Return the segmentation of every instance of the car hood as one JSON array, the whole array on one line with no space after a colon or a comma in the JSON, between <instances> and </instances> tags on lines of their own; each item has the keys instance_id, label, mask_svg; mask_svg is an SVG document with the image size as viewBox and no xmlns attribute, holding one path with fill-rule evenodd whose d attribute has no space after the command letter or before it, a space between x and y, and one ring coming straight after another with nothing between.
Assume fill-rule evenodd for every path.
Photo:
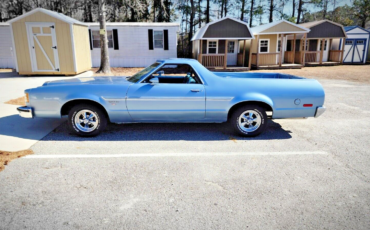
<instances>
[{"instance_id":1,"label":"car hood","mask_svg":"<svg viewBox=\"0 0 370 230\"><path fill-rule=\"evenodd\" d=\"M99 84L103 85L110 84L128 84L132 83L126 80L127 77L119 76L120 77L110 76L108 77L90 77L76 78L59 80L53 81L49 81L44 83L43 86L47 86L66 85L95 85Z\"/></svg>"}]
</instances>

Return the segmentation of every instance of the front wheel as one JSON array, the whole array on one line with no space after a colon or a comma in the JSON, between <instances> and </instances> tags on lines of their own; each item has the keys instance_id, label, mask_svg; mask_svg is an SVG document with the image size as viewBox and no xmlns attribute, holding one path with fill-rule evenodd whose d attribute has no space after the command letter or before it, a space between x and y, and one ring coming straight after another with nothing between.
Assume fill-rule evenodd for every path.
<instances>
[{"instance_id":1,"label":"front wheel","mask_svg":"<svg viewBox=\"0 0 370 230\"><path fill-rule=\"evenodd\" d=\"M93 105L87 104L79 104L71 108L68 115L68 125L71 132L77 135L85 137L90 137L97 136L100 132L104 130L107 124L107 118L104 112L99 108Z\"/></svg>"},{"instance_id":2,"label":"front wheel","mask_svg":"<svg viewBox=\"0 0 370 230\"><path fill-rule=\"evenodd\" d=\"M267 117L265 109L259 106L255 105L247 105L239 108L235 110L231 116L229 121L231 126L235 133L239 135L247 137L251 137L256 136L260 134L265 130L267 121Z\"/></svg>"}]
</instances>

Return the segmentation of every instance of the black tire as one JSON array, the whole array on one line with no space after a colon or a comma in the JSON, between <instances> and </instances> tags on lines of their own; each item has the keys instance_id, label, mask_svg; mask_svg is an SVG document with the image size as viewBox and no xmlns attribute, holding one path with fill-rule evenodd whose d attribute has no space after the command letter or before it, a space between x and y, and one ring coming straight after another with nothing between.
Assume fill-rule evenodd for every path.
<instances>
[{"instance_id":1,"label":"black tire","mask_svg":"<svg viewBox=\"0 0 370 230\"><path fill-rule=\"evenodd\" d=\"M93 137L98 135L106 128L108 121L108 119L105 113L99 107L89 104L80 104L73 106L70 110L68 116L68 126L70 131L74 134L84 137ZM89 115L93 114L94 115L91 121L95 124L93 125L92 125L84 123L76 124L75 120L77 115L78 116L84 116L79 113L83 113L84 109L86 111L91 111L91 113L86 113ZM85 120L87 119L83 119L81 120ZM82 130L85 129L87 130Z\"/></svg>"},{"instance_id":2,"label":"black tire","mask_svg":"<svg viewBox=\"0 0 370 230\"><path fill-rule=\"evenodd\" d=\"M229 124L233 131L237 134L241 136L248 137L253 137L258 135L262 133L265 129L267 125L267 117L265 109L257 105L250 104L252 105L246 105L236 109L231 115L229 119ZM248 127L244 126L244 128L239 125L239 120L241 116L242 115L246 113L248 111L254 111L246 114L252 114L252 117L256 119L257 120L256 122L253 122L249 120L245 122L247 122L252 122L250 126L247 123ZM256 124L258 123L257 121L259 121L260 121L259 124L258 129ZM251 130L247 130L250 128L247 128L252 126ZM259 115L260 119L260 120L257 118ZM243 120L247 120L245 119L243 118ZM252 129L257 128L254 130Z\"/></svg>"}]
</instances>

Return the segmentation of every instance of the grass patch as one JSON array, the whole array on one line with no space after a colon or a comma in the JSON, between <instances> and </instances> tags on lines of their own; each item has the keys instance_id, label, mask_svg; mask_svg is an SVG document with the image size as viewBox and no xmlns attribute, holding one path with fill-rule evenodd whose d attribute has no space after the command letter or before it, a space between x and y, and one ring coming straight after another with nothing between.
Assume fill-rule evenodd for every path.
<instances>
[{"instance_id":1,"label":"grass patch","mask_svg":"<svg viewBox=\"0 0 370 230\"><path fill-rule=\"evenodd\" d=\"M21 97L18 97L20 98L10 100L4 103L6 104L17 105L24 106L26 105L25 100L25 96Z\"/></svg>"},{"instance_id":2,"label":"grass patch","mask_svg":"<svg viewBox=\"0 0 370 230\"><path fill-rule=\"evenodd\" d=\"M24 156L29 155L34 153L32 150L28 149L26 150L24 150L13 152L4 151L0 150L0 172L5 169L5 166L9 164L9 162L13 160Z\"/></svg>"}]
</instances>

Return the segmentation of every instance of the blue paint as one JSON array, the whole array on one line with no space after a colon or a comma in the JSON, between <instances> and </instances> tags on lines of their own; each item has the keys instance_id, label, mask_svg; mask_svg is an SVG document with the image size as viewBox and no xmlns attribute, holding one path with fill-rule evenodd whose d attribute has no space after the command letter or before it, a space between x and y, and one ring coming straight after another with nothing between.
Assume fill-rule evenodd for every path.
<instances>
[{"instance_id":1,"label":"blue paint","mask_svg":"<svg viewBox=\"0 0 370 230\"><path fill-rule=\"evenodd\" d=\"M229 111L234 106L243 102L262 102L273 109L273 118L313 117L317 107L323 106L325 97L324 89L318 81L285 74L273 73L240 73L212 72L193 59L167 59L158 61L153 65L134 77L126 79L125 77L95 77L70 79L48 82L41 87L26 90L30 98L30 102L26 105L33 108L35 117L60 117L62 108L67 102L75 100L86 100L98 103L106 110L111 122L116 123L149 122L223 122L227 121ZM158 72L165 65L175 66L179 64L188 64L202 81L194 84L183 81L179 83L151 83L146 80L153 78L152 74ZM161 74L157 78L171 78L171 75ZM298 98L302 101L298 106L293 101ZM303 107L303 104L313 104L313 107Z\"/></svg>"}]
</instances>

